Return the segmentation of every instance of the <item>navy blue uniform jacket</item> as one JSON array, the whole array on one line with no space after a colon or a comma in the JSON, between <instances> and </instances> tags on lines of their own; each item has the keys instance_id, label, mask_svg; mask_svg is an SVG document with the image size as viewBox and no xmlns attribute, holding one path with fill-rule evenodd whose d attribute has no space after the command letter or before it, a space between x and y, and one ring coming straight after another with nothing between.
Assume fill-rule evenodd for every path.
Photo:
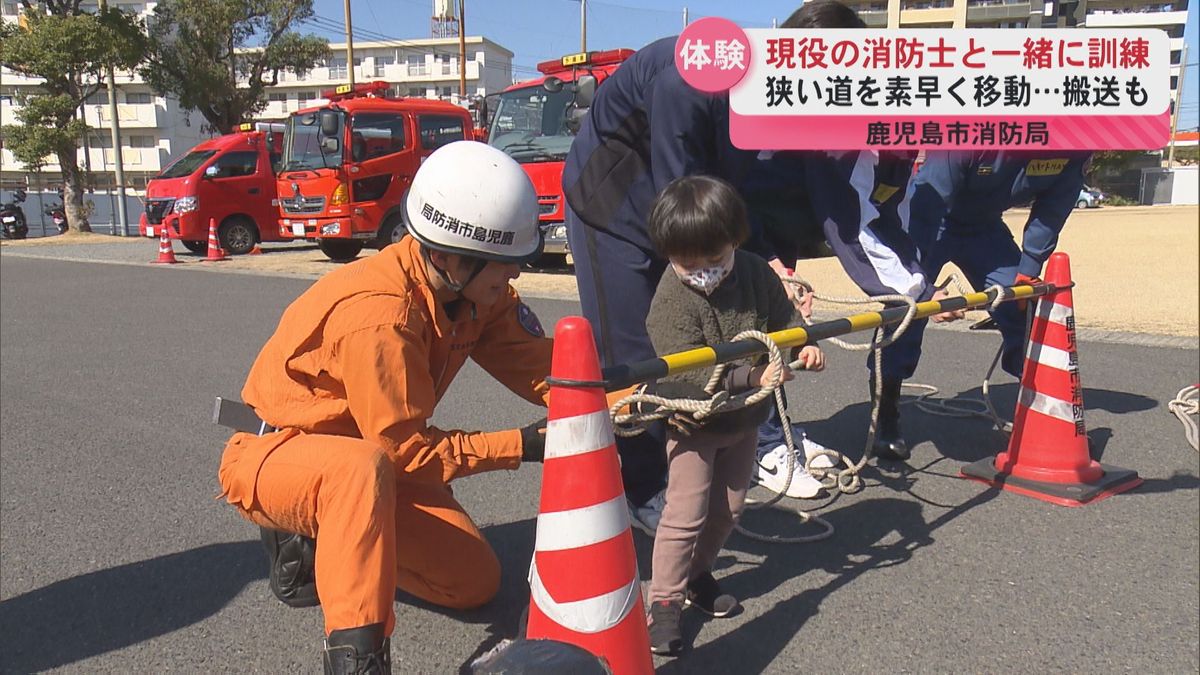
<instances>
[{"instance_id":1,"label":"navy blue uniform jacket","mask_svg":"<svg viewBox=\"0 0 1200 675\"><path fill-rule=\"evenodd\" d=\"M727 94L705 94L685 83L674 64L675 36L650 43L621 65L601 86L566 159L563 177L564 194L571 208L585 225L609 232L648 251L652 250L646 231L646 222L653 199L673 180L687 175L702 174L720 177L737 186L758 152L736 149L729 140L729 111Z\"/></svg>"}]
</instances>

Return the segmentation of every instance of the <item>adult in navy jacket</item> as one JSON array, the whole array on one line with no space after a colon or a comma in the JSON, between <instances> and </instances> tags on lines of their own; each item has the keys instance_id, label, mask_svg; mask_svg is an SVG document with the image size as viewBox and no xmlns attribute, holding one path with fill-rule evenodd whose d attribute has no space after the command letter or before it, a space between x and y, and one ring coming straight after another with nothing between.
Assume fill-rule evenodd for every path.
<instances>
[{"instance_id":1,"label":"adult in navy jacket","mask_svg":"<svg viewBox=\"0 0 1200 675\"><path fill-rule=\"evenodd\" d=\"M583 313L591 322L604 367L655 356L644 325L654 291L668 262L656 255L648 239L646 221L652 201L671 181L687 175L708 174L738 184L758 152L736 149L729 140L729 95L702 93L684 82L674 63L676 37L667 37L647 45L619 67L600 87L573 143L564 168L563 187L567 203L566 224ZM660 493L666 482L665 431L660 423L639 436L617 439L626 493L633 506L641 506Z\"/></svg>"},{"instance_id":2,"label":"adult in navy jacket","mask_svg":"<svg viewBox=\"0 0 1200 675\"><path fill-rule=\"evenodd\" d=\"M1039 279L1045 261L1054 250L1066 221L1079 199L1090 151L931 151L912 182L907 198L897 214L920 252L922 265L931 279L937 276L948 262L957 264L973 287L980 290L997 284L1007 286ZM884 402L890 404L898 398L902 381L912 376L918 364L925 322L915 322L902 337L883 351ZM1019 378L1022 370L1024 345L1027 336L1025 319L1016 303L1002 303L991 315L1002 335L1001 365L1005 371ZM1030 211L1019 247L1001 216L1007 209L1029 203ZM908 459L908 450L899 433L897 406L888 405L895 413L895 420L887 420L887 432L899 442L892 444L897 459Z\"/></svg>"}]
</instances>

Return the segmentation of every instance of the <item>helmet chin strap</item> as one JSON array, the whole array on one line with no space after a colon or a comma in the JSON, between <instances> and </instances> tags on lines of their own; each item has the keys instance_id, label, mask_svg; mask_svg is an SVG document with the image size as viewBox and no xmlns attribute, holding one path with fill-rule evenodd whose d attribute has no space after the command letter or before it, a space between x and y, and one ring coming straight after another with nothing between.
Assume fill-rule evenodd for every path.
<instances>
[{"instance_id":1,"label":"helmet chin strap","mask_svg":"<svg viewBox=\"0 0 1200 675\"><path fill-rule=\"evenodd\" d=\"M433 262L427 247L421 246L424 258L434 270L443 283L449 288L461 296L463 289L469 285L487 265L487 261L480 258L473 258L474 262L474 266L471 272L463 282L459 283L453 282L442 268Z\"/></svg>"}]
</instances>

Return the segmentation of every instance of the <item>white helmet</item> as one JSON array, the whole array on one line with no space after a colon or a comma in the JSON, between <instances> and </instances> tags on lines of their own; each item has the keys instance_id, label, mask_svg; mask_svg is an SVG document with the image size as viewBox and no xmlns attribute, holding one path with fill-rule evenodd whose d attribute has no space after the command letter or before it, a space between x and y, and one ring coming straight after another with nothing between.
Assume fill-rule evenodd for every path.
<instances>
[{"instance_id":1,"label":"white helmet","mask_svg":"<svg viewBox=\"0 0 1200 675\"><path fill-rule=\"evenodd\" d=\"M544 243L538 223L538 202L533 184L519 164L501 150L477 141L455 141L436 150L423 162L413 179L404 208L404 216L409 233L427 247L445 252L501 262L524 263L539 257Z\"/></svg>"}]
</instances>

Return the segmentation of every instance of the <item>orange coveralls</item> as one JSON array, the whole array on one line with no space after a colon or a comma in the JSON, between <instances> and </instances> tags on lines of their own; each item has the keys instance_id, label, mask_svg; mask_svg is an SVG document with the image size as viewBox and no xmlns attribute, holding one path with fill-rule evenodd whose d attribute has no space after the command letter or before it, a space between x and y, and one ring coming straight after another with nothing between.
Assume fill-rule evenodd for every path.
<instances>
[{"instance_id":1,"label":"orange coveralls","mask_svg":"<svg viewBox=\"0 0 1200 675\"><path fill-rule=\"evenodd\" d=\"M242 393L244 401L279 431L261 436L237 432L226 445L218 474L225 498L250 520L263 526L316 538L316 582L328 632L383 622L389 635L394 627L393 597L396 586L433 604L464 609L488 602L498 590L501 570L493 550L452 495L448 482L459 476L520 465L520 431L474 432L437 429L426 422L468 356L517 395L545 406L553 342L524 328L519 313L529 318L515 291L476 317L466 300L452 318L435 298L417 242L410 237L370 258L326 275L290 305L251 369Z\"/></svg>"}]
</instances>

